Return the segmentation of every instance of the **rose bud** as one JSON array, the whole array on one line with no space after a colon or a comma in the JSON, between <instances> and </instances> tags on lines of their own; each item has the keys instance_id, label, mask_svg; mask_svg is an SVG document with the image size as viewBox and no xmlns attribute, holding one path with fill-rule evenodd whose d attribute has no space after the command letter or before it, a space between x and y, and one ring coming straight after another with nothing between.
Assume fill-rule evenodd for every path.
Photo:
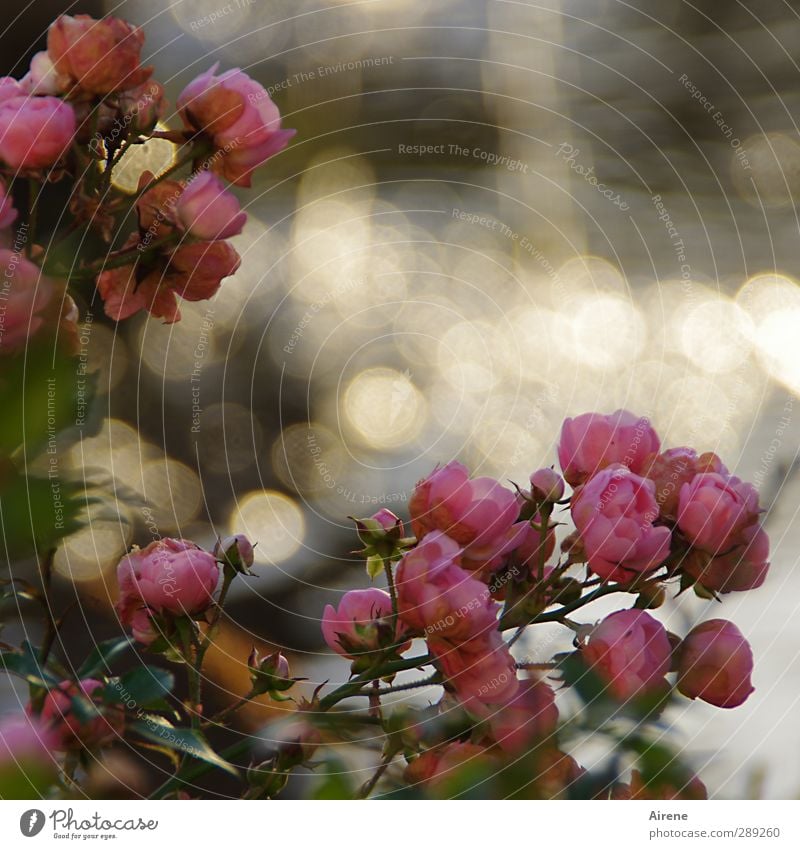
<instances>
[{"instance_id":1,"label":"rose bud","mask_svg":"<svg viewBox=\"0 0 800 849\"><path fill-rule=\"evenodd\" d=\"M232 69L218 76L216 63L212 68L192 81L179 96L177 102L178 110L185 126L193 133L202 133L219 155L213 158L212 169L236 185L250 187L254 169L285 148L295 131L280 128L280 112L266 90L239 69Z\"/></svg>"},{"instance_id":2,"label":"rose bud","mask_svg":"<svg viewBox=\"0 0 800 849\"><path fill-rule=\"evenodd\" d=\"M677 686L679 691L691 699L699 698L718 707L731 708L741 705L754 690L750 678L753 668L753 657L750 645L735 625L727 620L712 619L698 625L684 639L679 649Z\"/></svg>"},{"instance_id":3,"label":"rose bud","mask_svg":"<svg viewBox=\"0 0 800 849\"><path fill-rule=\"evenodd\" d=\"M611 414L588 413L572 418L568 418L563 422L558 448L558 457L566 480L573 487L582 484L598 471L610 465L619 463L625 465L637 474L642 472L650 455L658 452L660 445L659 438L646 417L638 417L626 410L618 410Z\"/></svg>"},{"instance_id":4,"label":"rose bud","mask_svg":"<svg viewBox=\"0 0 800 849\"><path fill-rule=\"evenodd\" d=\"M10 227L18 217L18 213L13 204L13 199L8 193L6 185L4 181L0 178L0 230Z\"/></svg>"},{"instance_id":5,"label":"rose bud","mask_svg":"<svg viewBox=\"0 0 800 849\"><path fill-rule=\"evenodd\" d=\"M682 564L682 569L708 591L723 593L752 590L759 587L764 583L769 569L769 537L760 525L752 524L741 532L742 543L729 552L716 556L711 555L698 549L692 549L685 558Z\"/></svg>"},{"instance_id":6,"label":"rose bud","mask_svg":"<svg viewBox=\"0 0 800 849\"><path fill-rule=\"evenodd\" d=\"M322 736L317 728L298 711L297 717L276 723L270 726L268 731L275 735L271 741L277 754L280 767L285 770L309 761L322 742Z\"/></svg>"},{"instance_id":7,"label":"rose bud","mask_svg":"<svg viewBox=\"0 0 800 849\"><path fill-rule=\"evenodd\" d=\"M151 79L134 88L129 89L120 93L118 99L120 113L131 121L136 130L141 133L151 132L163 114L166 106L163 86L156 81Z\"/></svg>"},{"instance_id":8,"label":"rose bud","mask_svg":"<svg viewBox=\"0 0 800 849\"><path fill-rule=\"evenodd\" d=\"M258 695L264 693L278 693L290 689L296 681L290 678L290 670L288 661L282 653L278 650L264 658L259 658L257 651L254 647L248 659L248 666L251 671L251 678L253 695Z\"/></svg>"},{"instance_id":9,"label":"rose bud","mask_svg":"<svg viewBox=\"0 0 800 849\"><path fill-rule=\"evenodd\" d=\"M741 540L744 529L756 521L760 512L758 494L754 487L734 476L715 473L703 473L695 476L690 482L683 485L680 492L677 521L680 529L694 546L712 554L723 554Z\"/></svg>"},{"instance_id":10,"label":"rose bud","mask_svg":"<svg viewBox=\"0 0 800 849\"><path fill-rule=\"evenodd\" d=\"M674 522L677 516L679 493L684 484L690 482L699 471L697 454L693 449L686 447L677 447L665 451L652 457L644 475L655 483L655 494L661 517Z\"/></svg>"},{"instance_id":11,"label":"rose bud","mask_svg":"<svg viewBox=\"0 0 800 849\"><path fill-rule=\"evenodd\" d=\"M111 743L122 736L124 724L124 716L120 708L100 707L99 698L101 694L97 691L105 689L103 683L95 679L88 678L77 682L66 680L48 692L42 705L41 716L42 723L53 730L56 736L56 748L63 751L87 748L92 749ZM80 715L73 702L76 699L86 702L86 713L93 714L90 719Z\"/></svg>"},{"instance_id":12,"label":"rose bud","mask_svg":"<svg viewBox=\"0 0 800 849\"><path fill-rule=\"evenodd\" d=\"M47 168L58 162L71 143L76 131L75 115L70 105L55 97L26 97L10 98L0 104L0 158L8 165L15 169L28 169Z\"/></svg>"},{"instance_id":13,"label":"rose bud","mask_svg":"<svg viewBox=\"0 0 800 849\"><path fill-rule=\"evenodd\" d=\"M242 534L237 534L219 539L214 550L214 556L224 564L230 564L237 572L248 574L254 563L254 547L246 536Z\"/></svg>"},{"instance_id":14,"label":"rose bud","mask_svg":"<svg viewBox=\"0 0 800 849\"><path fill-rule=\"evenodd\" d=\"M552 468L541 468L532 474L530 477L531 488L533 496L540 502L546 502L553 503L563 499L565 488L564 479Z\"/></svg>"},{"instance_id":15,"label":"rose bud","mask_svg":"<svg viewBox=\"0 0 800 849\"><path fill-rule=\"evenodd\" d=\"M591 630L588 640L580 647L581 655L588 666L607 686L611 694L620 701L625 701L651 691L656 691L664 685L664 678L670 669L672 650L665 628L647 612L636 609L626 609L610 614Z\"/></svg>"},{"instance_id":16,"label":"rose bud","mask_svg":"<svg viewBox=\"0 0 800 849\"><path fill-rule=\"evenodd\" d=\"M400 621L392 628L392 604L390 594L377 588L348 591L342 598L337 609L330 604L325 607L321 625L323 636L328 646L337 653L354 660L389 647L402 639L405 631ZM411 647L409 641L397 648L399 654Z\"/></svg>"},{"instance_id":17,"label":"rose bud","mask_svg":"<svg viewBox=\"0 0 800 849\"><path fill-rule=\"evenodd\" d=\"M58 73L71 79L82 89L93 94L101 95L138 86L149 78L153 67L142 67L139 62L144 39L142 30L118 18L112 17L96 20L87 15L61 15L49 26L47 43L48 53Z\"/></svg>"},{"instance_id":18,"label":"rose bud","mask_svg":"<svg viewBox=\"0 0 800 849\"><path fill-rule=\"evenodd\" d=\"M120 591L118 610L123 611L129 606L144 606L157 613L194 616L202 613L213 604L213 595L219 580L220 568L214 556L187 540L165 538L151 543L144 549L135 549L121 560L117 568L117 575Z\"/></svg>"},{"instance_id":19,"label":"rose bud","mask_svg":"<svg viewBox=\"0 0 800 849\"><path fill-rule=\"evenodd\" d=\"M603 579L624 582L631 581L639 575L653 570L665 560L670 551L671 533L668 528L652 525L658 516L654 483L632 472L624 466L617 464L594 475L582 488L571 504L572 518L583 542L590 568Z\"/></svg>"},{"instance_id":20,"label":"rose bud","mask_svg":"<svg viewBox=\"0 0 800 849\"><path fill-rule=\"evenodd\" d=\"M238 199L229 191L218 177L206 170L192 178L180 194L174 209L174 214L178 228L197 238L207 241L223 239L240 234L247 219L247 214L241 210Z\"/></svg>"},{"instance_id":21,"label":"rose bud","mask_svg":"<svg viewBox=\"0 0 800 849\"><path fill-rule=\"evenodd\" d=\"M32 793L44 796L47 785L51 783L57 772L57 765L53 753L59 743L57 733L44 725L39 718L22 714L0 718L0 799L30 799Z\"/></svg>"}]
</instances>

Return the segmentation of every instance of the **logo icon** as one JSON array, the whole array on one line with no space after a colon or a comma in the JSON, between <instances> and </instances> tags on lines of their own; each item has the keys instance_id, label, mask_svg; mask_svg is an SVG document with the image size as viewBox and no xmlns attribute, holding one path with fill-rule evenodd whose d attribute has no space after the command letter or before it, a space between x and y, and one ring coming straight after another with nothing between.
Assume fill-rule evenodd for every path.
<instances>
[{"instance_id":1,"label":"logo icon","mask_svg":"<svg viewBox=\"0 0 800 849\"><path fill-rule=\"evenodd\" d=\"M31 809L24 812L20 819L20 830L24 836L31 837L38 835L45 825L45 815L42 810L35 809Z\"/></svg>"}]
</instances>

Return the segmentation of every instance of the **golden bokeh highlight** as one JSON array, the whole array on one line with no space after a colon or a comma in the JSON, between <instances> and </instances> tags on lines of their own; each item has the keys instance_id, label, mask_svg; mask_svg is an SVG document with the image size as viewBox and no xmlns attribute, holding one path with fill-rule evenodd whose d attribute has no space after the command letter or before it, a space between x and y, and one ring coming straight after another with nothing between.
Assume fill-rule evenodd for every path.
<instances>
[{"instance_id":1,"label":"golden bokeh highlight","mask_svg":"<svg viewBox=\"0 0 800 849\"><path fill-rule=\"evenodd\" d=\"M425 400L413 382L409 373L403 373L394 369L378 367L364 370L351 381L344 392L341 405L345 421L359 438L374 449L390 449L399 447L411 441L421 432L427 417Z\"/></svg>"},{"instance_id":2,"label":"golden bokeh highlight","mask_svg":"<svg viewBox=\"0 0 800 849\"><path fill-rule=\"evenodd\" d=\"M245 495L231 513L229 520L229 529L231 533L243 533L256 545L255 556L259 563L276 564L289 559L301 549L305 533L305 520L302 512L295 502L285 494L272 490L251 492Z\"/></svg>"}]
</instances>

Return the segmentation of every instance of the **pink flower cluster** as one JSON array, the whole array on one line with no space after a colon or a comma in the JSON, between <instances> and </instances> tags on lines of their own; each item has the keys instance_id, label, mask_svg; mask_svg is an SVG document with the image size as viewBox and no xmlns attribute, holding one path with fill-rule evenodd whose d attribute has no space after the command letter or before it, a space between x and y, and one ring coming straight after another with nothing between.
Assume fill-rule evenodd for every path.
<instances>
[{"instance_id":1,"label":"pink flower cluster","mask_svg":"<svg viewBox=\"0 0 800 849\"><path fill-rule=\"evenodd\" d=\"M464 552L459 544L441 531L432 531L411 551L404 556L397 570L398 607L400 618L413 632L425 636L431 654L436 658L442 672L463 702L499 702L515 694L518 683L513 659L498 629L497 615L499 607L492 599L487 586L459 565Z\"/></svg>"},{"instance_id":2,"label":"pink flower cluster","mask_svg":"<svg viewBox=\"0 0 800 849\"><path fill-rule=\"evenodd\" d=\"M110 247L80 272L94 278L108 316L118 321L144 310L168 323L179 320L178 298L194 301L212 298L226 278L237 272L241 258L226 240L241 233L247 217L225 180L237 186L250 187L254 169L285 148L295 131L282 129L280 114L267 91L238 68L217 75L217 65L190 82L178 97L177 110L184 130L163 130L157 126L166 109L163 86L152 78L152 67L142 65L143 30L113 16L98 21L86 15L60 15L48 29L47 50L36 54L22 79L0 78L0 163L8 177L32 179L44 184L69 176L74 183L69 202L71 229L95 230ZM114 245L120 225L130 206L106 177L132 147L154 137L165 138L184 146L170 172L191 161L192 173L188 179L158 179L143 173L137 193L138 231ZM13 305L15 333L24 325L33 334L40 305L20 296ZM6 180L0 180L0 231L10 228L19 218ZM69 273L76 277L79 263L75 263Z\"/></svg>"},{"instance_id":3,"label":"pink flower cluster","mask_svg":"<svg viewBox=\"0 0 800 849\"><path fill-rule=\"evenodd\" d=\"M572 516L590 568L604 580L628 582L665 564L713 592L743 591L761 586L768 570L768 539L758 523L760 512L756 488L731 475L715 454L699 455L690 447L673 448L660 453L660 440L648 421L623 410L607 416L593 413L564 421L558 451L564 475L576 488L571 500Z\"/></svg>"}]
</instances>

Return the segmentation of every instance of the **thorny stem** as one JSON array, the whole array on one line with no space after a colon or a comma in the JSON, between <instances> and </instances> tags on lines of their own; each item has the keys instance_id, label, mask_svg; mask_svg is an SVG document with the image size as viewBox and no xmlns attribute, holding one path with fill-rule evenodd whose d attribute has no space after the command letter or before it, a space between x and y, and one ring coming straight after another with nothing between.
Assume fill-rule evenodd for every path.
<instances>
[{"instance_id":1,"label":"thorny stem","mask_svg":"<svg viewBox=\"0 0 800 849\"><path fill-rule=\"evenodd\" d=\"M52 548L42 558L39 566L43 592L43 597L42 601L46 616L46 628L40 652L39 662L43 667L46 663L58 632L58 623L53 613L50 597L50 592L52 580L52 567L56 549Z\"/></svg>"},{"instance_id":2,"label":"thorny stem","mask_svg":"<svg viewBox=\"0 0 800 849\"><path fill-rule=\"evenodd\" d=\"M394 758L393 752L383 756L380 764L372 776L362 787L356 798L364 799L368 798L370 794L388 768Z\"/></svg>"}]
</instances>

